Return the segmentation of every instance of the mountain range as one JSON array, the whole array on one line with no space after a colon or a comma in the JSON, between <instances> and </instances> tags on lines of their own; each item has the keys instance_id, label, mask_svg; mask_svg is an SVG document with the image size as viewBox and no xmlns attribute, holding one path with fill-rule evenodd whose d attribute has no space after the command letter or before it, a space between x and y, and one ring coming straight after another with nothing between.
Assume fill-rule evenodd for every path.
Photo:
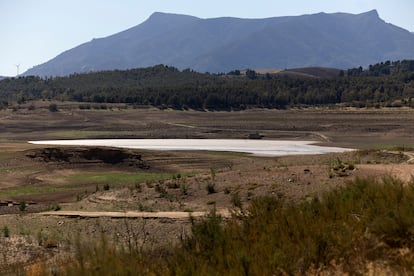
<instances>
[{"instance_id":1,"label":"mountain range","mask_svg":"<svg viewBox=\"0 0 414 276\"><path fill-rule=\"evenodd\" d=\"M386 22L380 18L376 10L358 14L337 13L331 14L321 13L309 15L267 18L263 19L247 19L224 17L220 18L204 19L186 15L159 13L154 13L143 23L122 32L103 38L95 39L64 52L47 62L29 69L22 75L58 76L95 71L136 68L163 64L183 69L187 68L201 72L226 72L236 69L254 69L289 68L315 66L331 67L344 69L367 65L388 60L414 59L414 34L406 30Z\"/></svg>"}]
</instances>

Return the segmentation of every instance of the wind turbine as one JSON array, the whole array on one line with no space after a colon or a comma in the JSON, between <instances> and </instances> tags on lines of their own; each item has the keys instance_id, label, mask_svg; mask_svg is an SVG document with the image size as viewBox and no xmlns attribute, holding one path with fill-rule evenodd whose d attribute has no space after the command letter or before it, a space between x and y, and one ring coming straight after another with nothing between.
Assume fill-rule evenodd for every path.
<instances>
[{"instance_id":1,"label":"wind turbine","mask_svg":"<svg viewBox=\"0 0 414 276\"><path fill-rule=\"evenodd\" d=\"M20 74L19 73L20 64L15 64L17 72L16 77Z\"/></svg>"}]
</instances>

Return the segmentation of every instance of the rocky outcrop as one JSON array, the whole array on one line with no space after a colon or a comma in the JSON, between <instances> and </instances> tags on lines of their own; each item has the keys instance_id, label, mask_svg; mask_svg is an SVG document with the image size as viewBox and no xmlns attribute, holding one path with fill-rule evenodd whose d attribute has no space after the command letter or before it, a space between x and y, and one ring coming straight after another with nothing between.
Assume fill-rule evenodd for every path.
<instances>
[{"instance_id":1,"label":"rocky outcrop","mask_svg":"<svg viewBox=\"0 0 414 276\"><path fill-rule=\"evenodd\" d=\"M51 147L47 148L29 150L25 155L29 158L44 162L60 162L76 164L77 163L95 163L110 164L114 165L119 164L137 167L145 169L149 168L148 164L142 160L141 155L132 151L122 149L98 147L72 148L68 147L68 148Z\"/></svg>"}]
</instances>

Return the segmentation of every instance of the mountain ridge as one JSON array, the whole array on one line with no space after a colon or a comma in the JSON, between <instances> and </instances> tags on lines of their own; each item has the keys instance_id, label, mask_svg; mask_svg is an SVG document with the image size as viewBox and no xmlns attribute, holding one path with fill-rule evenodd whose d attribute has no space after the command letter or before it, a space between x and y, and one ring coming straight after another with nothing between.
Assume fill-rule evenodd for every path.
<instances>
[{"instance_id":1,"label":"mountain ridge","mask_svg":"<svg viewBox=\"0 0 414 276\"><path fill-rule=\"evenodd\" d=\"M261 19L249 19L230 17L223 17L202 19L194 16L156 12L141 24L118 33L102 38L94 39L64 52L47 62L29 69L23 75L58 76L95 71L144 67L162 64L174 66L180 69L190 68L200 72L227 72L235 69L258 68L290 68L320 66L345 69L386 60L393 60L414 58L414 36L408 31L383 21L375 9L361 14L333 13L323 13L295 16L273 17Z\"/></svg>"}]
</instances>

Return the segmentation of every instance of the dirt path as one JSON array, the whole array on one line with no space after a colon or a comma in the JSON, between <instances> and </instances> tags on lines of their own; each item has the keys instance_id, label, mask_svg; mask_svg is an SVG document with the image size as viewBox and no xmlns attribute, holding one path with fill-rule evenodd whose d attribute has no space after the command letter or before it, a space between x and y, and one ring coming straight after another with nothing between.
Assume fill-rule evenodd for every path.
<instances>
[{"instance_id":1,"label":"dirt path","mask_svg":"<svg viewBox=\"0 0 414 276\"><path fill-rule=\"evenodd\" d=\"M331 140L325 135L321 133L317 132L309 132L315 135L320 137L320 138L326 142L331 142Z\"/></svg>"},{"instance_id":2,"label":"dirt path","mask_svg":"<svg viewBox=\"0 0 414 276\"><path fill-rule=\"evenodd\" d=\"M411 164L413 164L414 162L414 153L412 152L404 152L405 155L409 158L406 162L406 163Z\"/></svg>"},{"instance_id":3,"label":"dirt path","mask_svg":"<svg viewBox=\"0 0 414 276\"><path fill-rule=\"evenodd\" d=\"M38 215L49 216L60 216L74 218L97 218L101 217L120 218L138 218L159 219L163 218L174 219L186 219L190 217L190 215L193 217L200 217L205 216L208 212L153 212L135 212L131 211L121 212L103 212L73 211L51 211L47 212L42 212ZM230 216L230 212L226 210L219 210L216 212L222 216L226 217Z\"/></svg>"},{"instance_id":4,"label":"dirt path","mask_svg":"<svg viewBox=\"0 0 414 276\"><path fill-rule=\"evenodd\" d=\"M389 153L396 154L403 154L409 159L404 163L410 164L414 164L414 152L406 151L400 152L402 151L388 151Z\"/></svg>"}]
</instances>

